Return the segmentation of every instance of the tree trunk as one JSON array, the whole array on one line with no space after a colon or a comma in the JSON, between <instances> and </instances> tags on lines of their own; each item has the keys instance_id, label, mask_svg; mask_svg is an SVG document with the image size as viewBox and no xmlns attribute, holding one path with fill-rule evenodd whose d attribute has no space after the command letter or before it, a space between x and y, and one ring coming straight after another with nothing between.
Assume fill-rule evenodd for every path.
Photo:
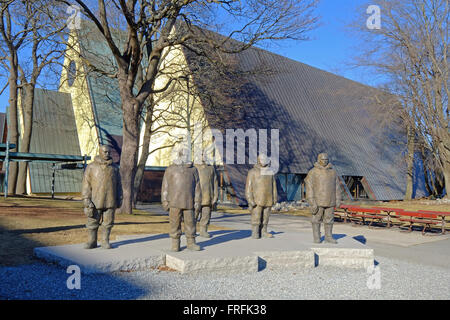
<instances>
[{"instance_id":1,"label":"tree trunk","mask_svg":"<svg viewBox=\"0 0 450 320\"><path fill-rule=\"evenodd\" d=\"M10 67L9 88L10 88L9 93L9 110L8 133L8 139L11 144L15 144L17 146L15 148L10 150L10 152L17 152L19 143L18 136L19 136L18 131L17 107L18 97L18 88L17 84L18 78L17 67L14 59L10 58L10 62L11 68ZM8 183L8 191L7 191L9 195L14 195L15 193L17 181L18 169L17 162L11 162L9 166Z\"/></svg>"},{"instance_id":2,"label":"tree trunk","mask_svg":"<svg viewBox=\"0 0 450 320\"><path fill-rule=\"evenodd\" d=\"M448 135L442 134L442 139L438 146L441 161L442 165L444 180L444 185L446 192L445 198L450 200L450 191L449 193L450 185L450 134L446 134Z\"/></svg>"},{"instance_id":3,"label":"tree trunk","mask_svg":"<svg viewBox=\"0 0 450 320\"><path fill-rule=\"evenodd\" d=\"M134 194L134 184L136 173L136 169L138 154L139 128L139 118L137 114L139 109L137 103L130 95L124 99L122 94L123 108L123 139L122 150L120 160L120 171L122 186L122 204L118 212L123 213L132 214Z\"/></svg>"},{"instance_id":4,"label":"tree trunk","mask_svg":"<svg viewBox=\"0 0 450 320\"><path fill-rule=\"evenodd\" d=\"M446 194L444 198L449 199L450 199L450 191L449 193L450 185L450 165L447 164L444 168L443 172Z\"/></svg>"},{"instance_id":5,"label":"tree trunk","mask_svg":"<svg viewBox=\"0 0 450 320\"><path fill-rule=\"evenodd\" d=\"M407 158L407 175L406 188L404 200L410 200L412 199L413 191L413 185L414 165L415 143L415 131L412 125L410 124L409 123L407 130L407 153L408 151Z\"/></svg>"},{"instance_id":6,"label":"tree trunk","mask_svg":"<svg viewBox=\"0 0 450 320\"><path fill-rule=\"evenodd\" d=\"M151 137L151 128L153 124L152 121L153 115L152 108L148 108L147 110L145 122L145 130L143 139L142 144L142 149L141 156L137 168L136 175L134 183L134 195L133 204L135 209L137 201L137 196L141 186L143 179L145 169L145 165L147 161L149 153L149 149ZM151 104L152 106L152 101Z\"/></svg>"},{"instance_id":7,"label":"tree trunk","mask_svg":"<svg viewBox=\"0 0 450 320\"><path fill-rule=\"evenodd\" d=\"M137 197L140 190L140 187L142 183L145 169L145 162L142 164L141 165L142 156L141 159L140 159L137 167L135 179L133 189L134 187L133 196L133 208L136 208L137 201Z\"/></svg>"},{"instance_id":8,"label":"tree trunk","mask_svg":"<svg viewBox=\"0 0 450 320\"><path fill-rule=\"evenodd\" d=\"M21 105L23 117L23 123L24 131L22 135L20 143L19 152L30 152L30 147L32 131L33 110L34 92L34 85L30 84L25 84L23 87L23 93L21 96ZM19 168L16 189L16 194L27 194L26 185L28 169L28 162L19 162Z\"/></svg>"}]
</instances>

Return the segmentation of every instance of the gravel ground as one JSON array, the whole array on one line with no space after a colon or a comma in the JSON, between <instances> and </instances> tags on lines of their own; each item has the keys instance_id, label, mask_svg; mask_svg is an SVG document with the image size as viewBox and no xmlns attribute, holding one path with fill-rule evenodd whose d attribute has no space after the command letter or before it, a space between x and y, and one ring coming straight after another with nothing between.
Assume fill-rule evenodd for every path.
<instances>
[{"instance_id":1,"label":"gravel ground","mask_svg":"<svg viewBox=\"0 0 450 320\"><path fill-rule=\"evenodd\" d=\"M63 268L55 265L39 263L15 267L0 267L0 299L197 299L201 300L212 299L224 300L229 299L359 299L450 299L450 269L428 266L380 257L377 261L381 277L381 289L368 289L367 282L370 275L364 270L357 270L322 267L306 270L293 270L275 271L267 269L255 273L226 274L184 275L174 272L153 270L149 271L129 272L95 275L81 275L81 290L68 290L65 283L69 276Z\"/></svg>"}]
</instances>

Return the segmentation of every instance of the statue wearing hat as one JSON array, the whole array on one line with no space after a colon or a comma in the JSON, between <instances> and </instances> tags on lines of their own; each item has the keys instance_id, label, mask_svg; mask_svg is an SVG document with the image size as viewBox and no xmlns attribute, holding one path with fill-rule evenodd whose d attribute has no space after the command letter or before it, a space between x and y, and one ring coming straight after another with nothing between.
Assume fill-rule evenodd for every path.
<instances>
[{"instance_id":1,"label":"statue wearing hat","mask_svg":"<svg viewBox=\"0 0 450 320\"><path fill-rule=\"evenodd\" d=\"M336 240L333 239L332 230L334 219L334 208L340 206L341 198L339 178L331 163L329 163L329 156L325 153L320 153L317 160L312 169L308 173L305 179L307 200L309 204L312 217L313 239L315 243L320 243L320 226L322 222L324 223L325 235L325 241L330 243L337 244Z\"/></svg>"},{"instance_id":2,"label":"statue wearing hat","mask_svg":"<svg viewBox=\"0 0 450 320\"><path fill-rule=\"evenodd\" d=\"M93 162L88 165L84 173L82 184L82 195L84 207L84 211L87 216L88 241L84 247L90 249L97 247L97 232L100 226L101 219L102 230L101 247L107 250L111 248L109 241L110 233L114 223L114 219L115 209L120 206L122 190L120 177L118 168L112 164L111 151L110 146L102 145L99 150L99 154L95 157Z\"/></svg>"},{"instance_id":3,"label":"statue wearing hat","mask_svg":"<svg viewBox=\"0 0 450 320\"><path fill-rule=\"evenodd\" d=\"M267 167L269 162L267 156L262 154L258 156L258 161L248 173L246 182L245 193L248 204L251 214L252 234L252 238L257 239L261 238L261 236L271 238L274 236L267 231L268 224L272 206L277 202L277 192L276 181L274 175Z\"/></svg>"}]
</instances>

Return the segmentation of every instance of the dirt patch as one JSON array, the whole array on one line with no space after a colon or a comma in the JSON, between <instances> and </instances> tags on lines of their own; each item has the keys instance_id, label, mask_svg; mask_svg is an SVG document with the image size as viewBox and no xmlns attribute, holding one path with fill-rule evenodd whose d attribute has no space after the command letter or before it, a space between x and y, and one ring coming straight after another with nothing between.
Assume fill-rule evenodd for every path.
<instances>
[{"instance_id":1,"label":"dirt patch","mask_svg":"<svg viewBox=\"0 0 450 320\"><path fill-rule=\"evenodd\" d=\"M162 266L158 266L157 269L157 270L161 271L176 272L178 271L167 266L161 265Z\"/></svg>"},{"instance_id":2,"label":"dirt patch","mask_svg":"<svg viewBox=\"0 0 450 320\"><path fill-rule=\"evenodd\" d=\"M60 245L81 243L85 242L87 237L85 225L86 218L83 212L81 201L53 200L44 199L8 198L7 201L0 201L0 265L16 265L36 262L32 252L35 247ZM116 214L114 226L111 235L111 240L115 240L117 235L150 234L169 233L169 222L168 217L140 210L133 210L133 214ZM210 230L220 230L225 228L210 226Z\"/></svg>"}]
</instances>

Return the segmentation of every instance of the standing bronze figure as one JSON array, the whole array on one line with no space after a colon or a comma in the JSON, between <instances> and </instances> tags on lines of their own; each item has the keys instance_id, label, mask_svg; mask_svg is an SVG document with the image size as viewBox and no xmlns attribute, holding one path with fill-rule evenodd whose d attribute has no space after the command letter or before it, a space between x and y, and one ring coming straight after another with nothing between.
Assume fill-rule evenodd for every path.
<instances>
[{"instance_id":1,"label":"standing bronze figure","mask_svg":"<svg viewBox=\"0 0 450 320\"><path fill-rule=\"evenodd\" d=\"M264 155L259 155L257 164L250 170L249 170L246 182L245 193L248 204L251 214L252 234L252 238L257 239L261 238L261 236L271 238L274 236L267 231L268 224L272 206L277 202L277 189L274 174L270 174L269 170L263 171L268 165L268 158Z\"/></svg>"},{"instance_id":2,"label":"standing bronze figure","mask_svg":"<svg viewBox=\"0 0 450 320\"><path fill-rule=\"evenodd\" d=\"M199 235L206 238L211 238L211 235L207 231L210 221L211 216L211 212L216 205L218 200L218 182L217 177L214 166L210 165L203 162L195 166L198 171L200 181L202 196L200 216L200 223L199 221L200 230ZM197 221L199 217L196 216Z\"/></svg>"},{"instance_id":3,"label":"standing bronze figure","mask_svg":"<svg viewBox=\"0 0 450 320\"><path fill-rule=\"evenodd\" d=\"M309 171L307 176L305 179L307 200L309 204L312 215L312 219L313 237L314 243L320 243L320 225L322 221L324 222L325 236L325 241L331 243L337 244L332 235L332 230L334 219L334 208L340 206L341 197L339 179L337 174L329 160L327 153L322 153L318 155L318 159L313 168Z\"/></svg>"},{"instance_id":4,"label":"standing bronze figure","mask_svg":"<svg viewBox=\"0 0 450 320\"><path fill-rule=\"evenodd\" d=\"M172 239L172 244L171 251L180 251L181 223L182 217L184 221L186 240L187 238L187 249L199 251L201 247L197 245L195 241L196 231L196 224L194 210L196 215L200 211L202 198L202 193L197 169L193 165L191 161L181 161L173 164L167 168L164 175L162 184L161 197L162 205L164 209L169 211L170 232L169 234Z\"/></svg>"},{"instance_id":5,"label":"standing bronze figure","mask_svg":"<svg viewBox=\"0 0 450 320\"><path fill-rule=\"evenodd\" d=\"M97 247L97 232L102 218L103 222L101 223L102 229L101 247L107 250L111 248L109 241L110 233L114 223L114 219L115 209L120 206L122 190L120 177L118 168L112 164L111 151L107 145L101 145L99 154L95 158L93 162L87 166L83 176L82 187L82 195L84 207L84 211L87 216L88 241L84 247L90 249Z\"/></svg>"}]
</instances>

